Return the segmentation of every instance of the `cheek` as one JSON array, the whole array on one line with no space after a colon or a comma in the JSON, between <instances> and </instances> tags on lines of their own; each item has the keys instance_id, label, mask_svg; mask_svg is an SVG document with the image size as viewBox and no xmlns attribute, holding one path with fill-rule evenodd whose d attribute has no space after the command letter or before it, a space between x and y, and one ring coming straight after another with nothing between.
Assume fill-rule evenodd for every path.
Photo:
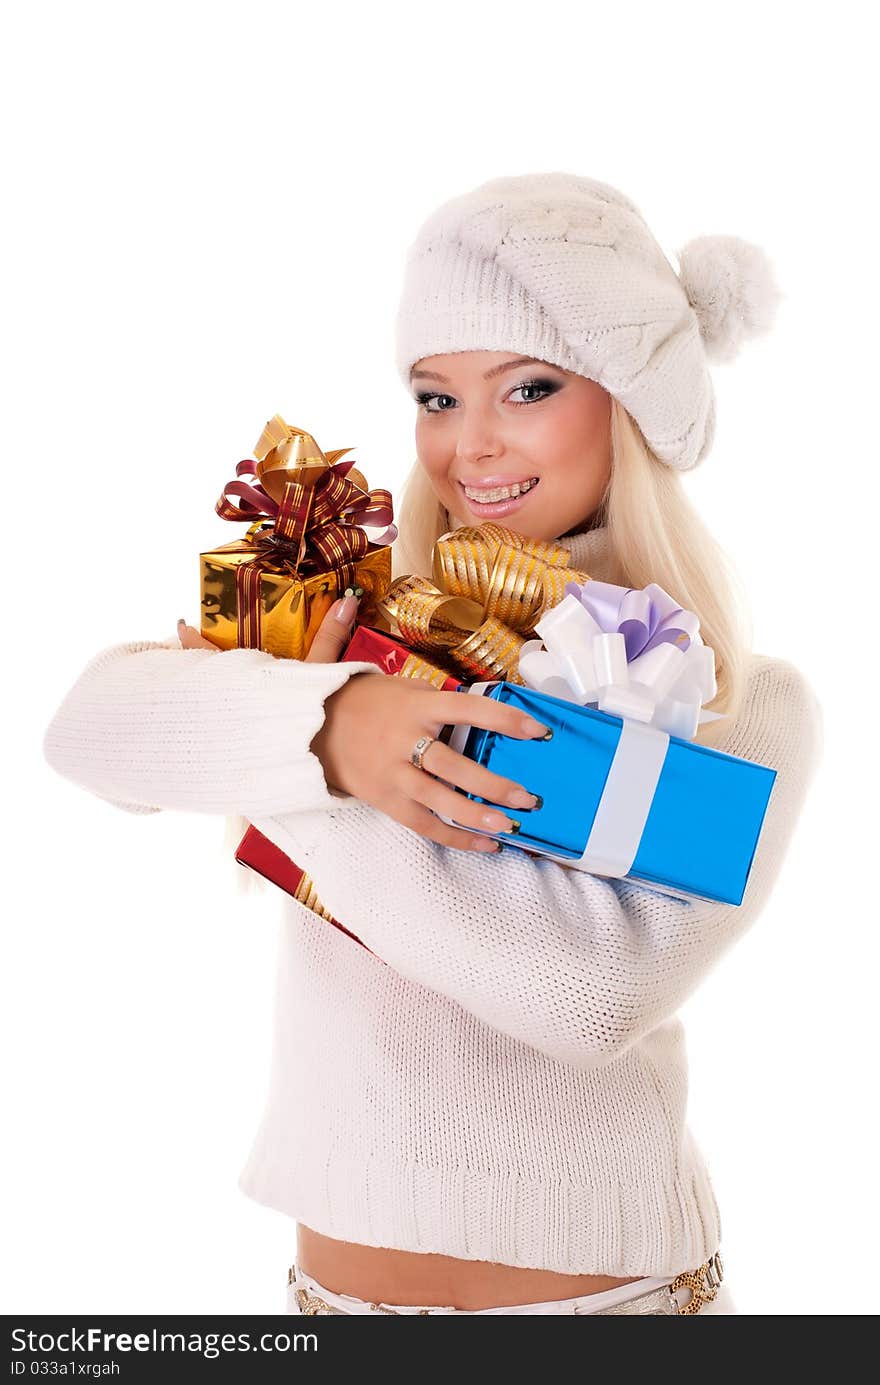
<instances>
[{"instance_id":1,"label":"cheek","mask_svg":"<svg viewBox=\"0 0 880 1385\"><path fill-rule=\"evenodd\" d=\"M448 472L451 459L448 447L442 443L429 427L417 425L415 433L416 450L419 461L434 483L441 484L448 481Z\"/></svg>"},{"instance_id":2,"label":"cheek","mask_svg":"<svg viewBox=\"0 0 880 1385\"><path fill-rule=\"evenodd\" d=\"M415 439L419 457L429 461L439 454L436 437L427 421L420 415L415 428Z\"/></svg>"},{"instance_id":3,"label":"cheek","mask_svg":"<svg viewBox=\"0 0 880 1385\"><path fill-rule=\"evenodd\" d=\"M607 430L605 410L598 407L594 401L585 399L582 395L572 393L566 397L554 419L554 434L559 455L580 456L587 455L594 451L602 436Z\"/></svg>"},{"instance_id":4,"label":"cheek","mask_svg":"<svg viewBox=\"0 0 880 1385\"><path fill-rule=\"evenodd\" d=\"M604 487L604 479L596 468L581 456L571 458L544 470L536 499L544 519L557 532L561 533L578 524L594 511L601 497Z\"/></svg>"}]
</instances>

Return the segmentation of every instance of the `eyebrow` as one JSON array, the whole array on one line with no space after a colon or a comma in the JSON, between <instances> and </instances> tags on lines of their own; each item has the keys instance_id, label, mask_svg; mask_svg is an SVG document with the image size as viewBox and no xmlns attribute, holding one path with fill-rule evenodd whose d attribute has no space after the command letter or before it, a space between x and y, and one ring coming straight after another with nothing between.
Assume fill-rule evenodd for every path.
<instances>
[{"instance_id":1,"label":"eyebrow","mask_svg":"<svg viewBox=\"0 0 880 1385\"><path fill-rule=\"evenodd\" d=\"M490 379L515 366L526 364L547 364L534 358L522 356L512 359L492 368L483 375L483 379ZM439 373L421 370L416 370L411 373L411 381L419 378L432 379L442 383L449 383L448 379Z\"/></svg>"}]
</instances>

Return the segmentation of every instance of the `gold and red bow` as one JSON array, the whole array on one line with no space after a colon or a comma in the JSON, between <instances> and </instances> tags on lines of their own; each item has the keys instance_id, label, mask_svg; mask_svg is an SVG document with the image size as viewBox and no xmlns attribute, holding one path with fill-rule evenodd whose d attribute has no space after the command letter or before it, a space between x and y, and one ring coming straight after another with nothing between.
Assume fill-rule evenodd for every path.
<instances>
[{"instance_id":1,"label":"gold and red bow","mask_svg":"<svg viewBox=\"0 0 880 1385\"><path fill-rule=\"evenodd\" d=\"M453 530L436 541L433 551L433 582L414 574L396 579L378 605L393 629L408 646L447 658L468 678L502 679L522 685L517 668L520 650L544 612L562 601L566 582L589 582L589 575L570 567L570 552L560 543L529 539L495 523Z\"/></svg>"},{"instance_id":2,"label":"gold and red bow","mask_svg":"<svg viewBox=\"0 0 880 1385\"><path fill-rule=\"evenodd\" d=\"M335 573L338 591L355 582L356 564L377 544L388 542L396 536L391 493L385 488L370 489L351 459L340 461L350 447L324 453L309 432L287 424L278 414L265 425L254 451L255 460L246 459L236 464L236 479L227 483L214 508L220 517L231 521L254 520L239 546L224 551L253 553L251 561L236 566L239 646L260 648L260 612L261 572L270 569L303 578L324 571ZM371 541L362 525L385 527L385 533ZM237 478L255 476L255 484Z\"/></svg>"}]
</instances>

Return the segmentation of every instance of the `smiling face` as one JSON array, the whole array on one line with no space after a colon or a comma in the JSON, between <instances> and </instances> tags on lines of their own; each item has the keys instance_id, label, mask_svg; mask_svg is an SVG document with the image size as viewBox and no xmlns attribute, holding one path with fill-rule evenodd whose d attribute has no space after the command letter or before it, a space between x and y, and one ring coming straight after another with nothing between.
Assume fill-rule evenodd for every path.
<instances>
[{"instance_id":1,"label":"smiling face","mask_svg":"<svg viewBox=\"0 0 880 1385\"><path fill-rule=\"evenodd\" d=\"M611 471L610 411L611 397L598 383L553 365L511 353L476 350L423 357L411 370L411 387L418 404L416 443L418 458L456 526L496 520L517 533L550 541L583 528L601 502Z\"/></svg>"}]
</instances>

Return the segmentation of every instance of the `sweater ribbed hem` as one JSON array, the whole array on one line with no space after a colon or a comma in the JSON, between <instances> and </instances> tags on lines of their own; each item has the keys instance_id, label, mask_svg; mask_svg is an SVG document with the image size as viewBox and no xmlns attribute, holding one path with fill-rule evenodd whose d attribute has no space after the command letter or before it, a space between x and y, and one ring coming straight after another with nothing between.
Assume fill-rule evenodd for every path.
<instances>
[{"instance_id":1,"label":"sweater ribbed hem","mask_svg":"<svg viewBox=\"0 0 880 1385\"><path fill-rule=\"evenodd\" d=\"M573 1274L669 1276L700 1265L720 1248L721 1227L718 1206L705 1164L696 1156L672 1181L643 1187L618 1184L592 1188L559 1181L532 1182L502 1170L442 1169L374 1157L354 1162L340 1151L286 1162L258 1138L239 1177L237 1186L250 1199L290 1216L322 1234L355 1243Z\"/></svg>"}]
</instances>

